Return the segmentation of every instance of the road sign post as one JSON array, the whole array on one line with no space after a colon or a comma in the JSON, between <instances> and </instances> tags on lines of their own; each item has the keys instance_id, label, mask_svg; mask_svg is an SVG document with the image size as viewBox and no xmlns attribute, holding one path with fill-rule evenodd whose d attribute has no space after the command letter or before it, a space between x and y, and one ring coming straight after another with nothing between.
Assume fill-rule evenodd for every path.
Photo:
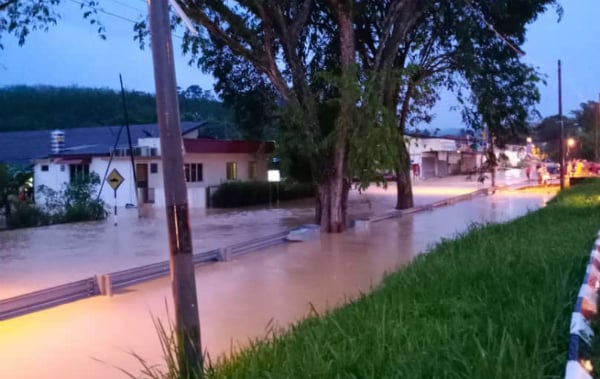
<instances>
[{"instance_id":1,"label":"road sign post","mask_svg":"<svg viewBox=\"0 0 600 379\"><path fill-rule=\"evenodd\" d=\"M114 168L108 176L107 179L108 184L110 185L114 192L114 224L116 227L118 223L117 220L117 190L124 180L124 177L115 169Z\"/></svg>"}]
</instances>

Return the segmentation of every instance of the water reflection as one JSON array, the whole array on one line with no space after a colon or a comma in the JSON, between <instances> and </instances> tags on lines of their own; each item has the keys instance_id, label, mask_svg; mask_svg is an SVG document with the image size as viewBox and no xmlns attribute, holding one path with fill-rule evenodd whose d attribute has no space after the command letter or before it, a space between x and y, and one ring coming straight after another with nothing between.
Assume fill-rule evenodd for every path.
<instances>
[{"instance_id":1,"label":"water reflection","mask_svg":"<svg viewBox=\"0 0 600 379\"><path fill-rule=\"evenodd\" d=\"M118 227L114 227L110 221L60 225L38 228L0 232L0 299L62 283L77 280L94 275L161 261L168 259L168 251L165 212L156 209L143 218L138 218L137 210L132 209L121 212ZM267 209L258 207L239 210L191 210L193 247L196 253L274 233L304 223L313 221L313 202L308 200L287 203L280 208ZM400 219L399 234L393 235L385 228L378 234L376 225L374 234L365 241L360 235L349 234L357 254L366 254L376 249L381 240L392 238L398 243L414 247L418 251L427 248L419 242L429 239L422 234L434 229L450 233L462 228L456 221L458 216L466 222L503 221L523 213L529 208L543 205L549 195L531 194L499 195L434 210L436 218L427 217L427 225L420 225L420 217ZM374 212L389 211L396 197L375 192L366 194L370 196L369 203L355 193L351 199L350 216L355 217ZM416 202L421 203L432 200L430 196L415 196ZM333 243L336 237L326 237L320 243Z\"/></svg>"}]
</instances>

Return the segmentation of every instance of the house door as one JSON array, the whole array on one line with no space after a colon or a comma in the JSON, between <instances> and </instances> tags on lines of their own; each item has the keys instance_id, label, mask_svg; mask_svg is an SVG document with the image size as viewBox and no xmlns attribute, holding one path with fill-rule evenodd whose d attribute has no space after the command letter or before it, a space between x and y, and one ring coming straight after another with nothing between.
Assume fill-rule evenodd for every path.
<instances>
[{"instance_id":1,"label":"house door","mask_svg":"<svg viewBox=\"0 0 600 379\"><path fill-rule=\"evenodd\" d=\"M139 199L140 203L146 203L150 202L149 196L148 183L148 163L136 163L136 171L137 187Z\"/></svg>"}]
</instances>

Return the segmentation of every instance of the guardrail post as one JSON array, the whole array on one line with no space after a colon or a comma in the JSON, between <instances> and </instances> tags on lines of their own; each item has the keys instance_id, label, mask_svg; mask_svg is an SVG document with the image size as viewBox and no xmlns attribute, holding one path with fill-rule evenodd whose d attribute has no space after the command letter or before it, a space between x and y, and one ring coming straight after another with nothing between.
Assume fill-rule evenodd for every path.
<instances>
[{"instance_id":1,"label":"guardrail post","mask_svg":"<svg viewBox=\"0 0 600 379\"><path fill-rule=\"evenodd\" d=\"M102 277L104 277L105 295L109 297L112 297L113 295L112 282L110 274L106 274Z\"/></svg>"},{"instance_id":2,"label":"guardrail post","mask_svg":"<svg viewBox=\"0 0 600 379\"><path fill-rule=\"evenodd\" d=\"M219 261L230 261L231 259L231 248L220 248L219 251Z\"/></svg>"},{"instance_id":3,"label":"guardrail post","mask_svg":"<svg viewBox=\"0 0 600 379\"><path fill-rule=\"evenodd\" d=\"M102 296L106 295L106 287L105 282L104 275L96 275L95 277L99 291Z\"/></svg>"}]
</instances>

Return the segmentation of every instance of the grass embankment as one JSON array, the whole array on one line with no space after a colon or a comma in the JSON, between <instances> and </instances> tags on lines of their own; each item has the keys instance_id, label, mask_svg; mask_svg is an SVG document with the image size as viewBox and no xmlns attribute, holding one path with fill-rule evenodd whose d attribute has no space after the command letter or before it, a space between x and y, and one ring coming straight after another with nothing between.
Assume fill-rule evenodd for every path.
<instances>
[{"instance_id":1,"label":"grass embankment","mask_svg":"<svg viewBox=\"0 0 600 379\"><path fill-rule=\"evenodd\" d=\"M207 378L389 378L558 378L563 376L567 353L570 318L596 233L600 226L600 181L592 181L558 195L547 207L510 223L477 228L455 240L441 242L431 253L419 257L412 264L389 276L371 293L350 304L321 317L309 318L271 341L257 343L234 358L220 363L208 373Z\"/></svg>"}]
</instances>

